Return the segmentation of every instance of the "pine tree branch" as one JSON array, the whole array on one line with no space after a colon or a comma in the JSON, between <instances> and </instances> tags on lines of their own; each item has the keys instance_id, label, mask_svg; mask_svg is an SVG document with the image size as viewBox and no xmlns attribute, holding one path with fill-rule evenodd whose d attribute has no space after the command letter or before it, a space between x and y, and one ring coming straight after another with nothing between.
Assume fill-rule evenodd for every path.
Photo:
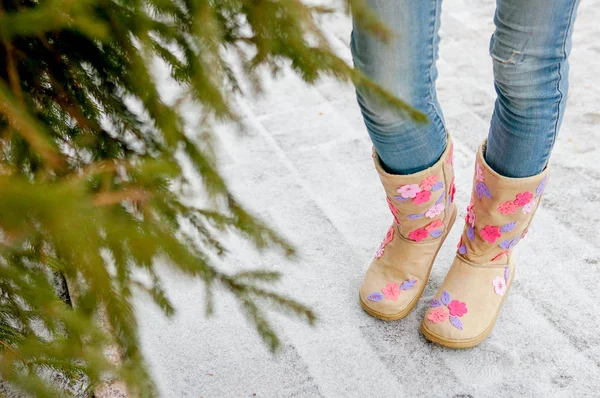
<instances>
[{"instance_id":1,"label":"pine tree branch","mask_svg":"<svg viewBox=\"0 0 600 398\"><path fill-rule=\"evenodd\" d=\"M29 363L27 362L15 349L5 342L1 340L0 339L0 344L16 356L25 364Z\"/></svg>"},{"instance_id":2,"label":"pine tree branch","mask_svg":"<svg viewBox=\"0 0 600 398\"><path fill-rule=\"evenodd\" d=\"M8 72L9 85L17 100L22 103L23 101L23 96L20 84L20 81L17 69L15 63L15 59L14 49L11 43L5 40L3 44L6 49L6 68ZM0 17L2 14L2 10L0 6Z\"/></svg>"},{"instance_id":3,"label":"pine tree branch","mask_svg":"<svg viewBox=\"0 0 600 398\"><path fill-rule=\"evenodd\" d=\"M226 234L244 236L256 249L280 248L288 255L295 253L291 243L237 201L217 167L219 154L213 146L212 122L224 120L241 123L231 102L233 92L242 95L247 83L260 93L263 69L276 74L286 64L309 84L326 75L362 86L410 119L425 120L423 115L346 64L331 48L320 27L319 16L331 13L331 8L290 0L226 0L222 1L106 0L0 0L4 12L0 17L0 73L0 128L2 143L0 189L0 341L17 349L29 366L8 351L0 359L0 375L34 396L56 396L40 373L41 369L60 372L73 379L84 373L92 389L108 377L132 388L132 395L151 396L156 394L142 357L132 301L136 294L147 294L168 316L175 310L158 276L157 263L205 282L206 313L210 315L220 287L233 294L270 349L276 349L280 340L266 316L271 308L314 324L316 316L309 308L268 288L281 279L278 272L256 269L228 274L219 268L228 251ZM392 33L377 21L363 0L344 1L359 23L383 39ZM55 295L52 272L62 272L72 286L75 304L71 309ZM168 82L178 84L181 92L168 99L154 67L158 58L170 76ZM123 358L121 364L107 361L105 350L115 347ZM143 283L134 278L140 270L151 277ZM96 320L100 312L106 314L103 323ZM194 116L185 108L194 105Z\"/></svg>"},{"instance_id":4,"label":"pine tree branch","mask_svg":"<svg viewBox=\"0 0 600 398\"><path fill-rule=\"evenodd\" d=\"M28 113L28 111L21 106L17 102L6 86L4 82L0 80L0 109L0 113L5 114L9 122L28 142L44 159L47 163L55 168L60 168L64 167L64 161L53 143L46 135L42 133L43 129Z\"/></svg>"},{"instance_id":5,"label":"pine tree branch","mask_svg":"<svg viewBox=\"0 0 600 398\"><path fill-rule=\"evenodd\" d=\"M105 192L100 193L95 196L93 201L94 205L99 206L108 206L120 203L126 201L141 202L150 199L150 194L144 190L138 189L126 189L121 191Z\"/></svg>"}]
</instances>

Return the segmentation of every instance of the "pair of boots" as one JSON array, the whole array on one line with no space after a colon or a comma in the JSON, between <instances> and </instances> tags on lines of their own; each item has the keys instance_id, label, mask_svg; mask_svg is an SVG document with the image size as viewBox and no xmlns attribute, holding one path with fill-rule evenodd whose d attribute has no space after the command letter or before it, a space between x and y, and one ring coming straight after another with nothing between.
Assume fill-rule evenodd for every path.
<instances>
[{"instance_id":1,"label":"pair of boots","mask_svg":"<svg viewBox=\"0 0 600 398\"><path fill-rule=\"evenodd\" d=\"M470 348L484 341L491 332L514 276L513 249L526 233L548 178L548 170L529 178L509 178L501 176L488 166L484 159L485 141L477 153L471 201L467 209L464 231L458 245L457 255L440 289L430 303L421 326L421 332L430 341L450 348ZM375 165L386 192L388 205L395 219L377 251L360 288L360 304L370 315L385 320L397 320L406 317L417 303L425 288L435 258L455 220L457 211L454 201L453 145L449 137L447 148L437 163L428 169L409 175L391 175L384 171L377 155L374 151Z\"/></svg>"}]
</instances>

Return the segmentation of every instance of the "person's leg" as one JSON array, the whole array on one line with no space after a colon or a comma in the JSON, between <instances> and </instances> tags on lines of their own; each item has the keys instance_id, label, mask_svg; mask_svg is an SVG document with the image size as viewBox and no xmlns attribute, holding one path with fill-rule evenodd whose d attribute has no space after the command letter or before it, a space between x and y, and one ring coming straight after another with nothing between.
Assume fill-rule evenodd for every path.
<instances>
[{"instance_id":1,"label":"person's leg","mask_svg":"<svg viewBox=\"0 0 600 398\"><path fill-rule=\"evenodd\" d=\"M515 275L514 249L527 233L545 188L549 173L547 163L561 120L565 105L570 41L578 0L498 0L495 21L497 27L489 49L493 58L495 83L498 96L487 143L481 145L476 157L474 183L471 202L467 209L466 224L459 242L457 255L443 283L431 303L421 327L426 338L436 343L452 348L469 348L481 343L491 332Z\"/></svg>"},{"instance_id":2,"label":"person's leg","mask_svg":"<svg viewBox=\"0 0 600 398\"><path fill-rule=\"evenodd\" d=\"M574 21L579 0L497 0L497 8L494 20L496 28L490 43L490 53L492 57L497 98L490 128L485 159L491 168L505 177L529 177L540 173L545 169L561 123L567 97L570 47Z\"/></svg>"},{"instance_id":3,"label":"person's leg","mask_svg":"<svg viewBox=\"0 0 600 398\"><path fill-rule=\"evenodd\" d=\"M362 29L359 24L355 23L351 39L351 48L355 67L381 86L426 114L429 120L427 124L418 124L404 117L399 111L392 109L359 87L356 91L358 103L361 109L366 127L385 170L395 174L410 174L426 169L438 161L446 146L446 133L442 114L436 97L435 84L437 73L435 63L438 52L441 0L366 0L369 6L387 26L397 34L387 44Z\"/></svg>"},{"instance_id":4,"label":"person's leg","mask_svg":"<svg viewBox=\"0 0 600 398\"><path fill-rule=\"evenodd\" d=\"M376 169L385 191L387 204L394 217L394 221L372 259L359 289L360 303L364 310L372 316L386 320L398 320L408 315L419 301L427 283L434 260L456 217L456 207L453 201L454 196L453 147L446 133L435 90L439 19L441 0L366 0L369 6L397 35L390 43L383 43L361 30L359 25L355 24L351 45L355 66L381 86L425 113L429 119L429 124L416 124L380 101L358 86L356 92L365 123L375 148L374 161Z\"/></svg>"}]
</instances>

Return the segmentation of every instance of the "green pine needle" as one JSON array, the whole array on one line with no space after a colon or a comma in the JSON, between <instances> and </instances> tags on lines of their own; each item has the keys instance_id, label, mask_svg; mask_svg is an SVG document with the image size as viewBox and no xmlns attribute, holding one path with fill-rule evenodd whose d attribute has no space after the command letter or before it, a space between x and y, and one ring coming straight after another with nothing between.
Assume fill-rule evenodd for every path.
<instances>
[{"instance_id":1,"label":"green pine needle","mask_svg":"<svg viewBox=\"0 0 600 398\"><path fill-rule=\"evenodd\" d=\"M133 294L147 295L168 317L176 311L156 272L157 261L205 283L206 313L211 315L214 301L223 290L233 294L269 349L276 350L281 343L267 318L272 309L313 324L317 318L309 308L267 287L281 279L280 272L257 269L229 274L218 267L229 251L223 234L236 233L251 242L257 250L278 249L290 257L296 252L289 242L241 204L230 191L215 162L219 155L212 146L211 121L238 121L232 102L236 95L244 95L242 81L261 91L260 69L280 70L285 61L309 84L327 75L363 86L408 118L425 122L425 116L351 68L331 50L317 22L319 16L333 12L332 8L306 5L300 0L234 0L212 1L182 0L0 0L0 377L22 391L37 397L65 396L67 391L58 391L46 374L58 372L73 383L85 382L84 390L90 393L107 379L122 379L133 396L157 396L140 349L136 315L132 307ZM363 0L343 2L361 24L384 40L391 36L390 30L378 22ZM181 88L180 96L168 101L161 97L161 80L155 75L157 62ZM183 118L183 100L198 106L197 120ZM201 182L202 207L190 197L196 179ZM123 359L116 364L104 355L107 348L117 349ZM143 282L134 278L140 268L151 277ZM227 54L238 54L235 64ZM192 127L202 126L199 135Z\"/></svg>"}]
</instances>

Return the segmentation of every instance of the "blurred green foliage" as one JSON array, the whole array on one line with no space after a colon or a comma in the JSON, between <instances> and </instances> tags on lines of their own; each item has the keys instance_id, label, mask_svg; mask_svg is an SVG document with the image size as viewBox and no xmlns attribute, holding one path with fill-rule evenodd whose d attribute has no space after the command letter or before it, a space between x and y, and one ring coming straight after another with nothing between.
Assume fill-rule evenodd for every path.
<instances>
[{"instance_id":1,"label":"blurred green foliage","mask_svg":"<svg viewBox=\"0 0 600 398\"><path fill-rule=\"evenodd\" d=\"M0 0L0 376L14 387L38 397L63 395L44 376L49 369L73 380L84 380L90 392L105 380L124 380L132 397L157 395L140 351L131 295L146 293L168 316L174 311L154 266L159 257L171 268L202 280L206 286L206 311L211 313L214 286L220 286L233 294L270 349L278 348L278 340L265 316L265 308L275 308L313 322L316 316L305 306L265 288L265 283L279 280L279 273L261 270L233 274L220 271L214 261L228 252L218 237L224 232L240 233L259 249L277 247L290 256L294 249L273 230L247 211L230 192L215 166L216 153L211 149L211 121L237 120L230 103L234 95L243 95L238 78L252 83L253 89L260 90L259 68L266 67L275 72L286 62L308 83L326 74L367 86L417 120L424 116L368 81L334 54L318 26L319 17L332 11L328 7L307 5L297 0ZM158 58L167 67L171 78L183 88L175 102L162 100L152 68ZM384 40L390 32L378 23L362 1L354 0L339 4ZM201 131L192 134L181 108L184 103L196 104ZM185 197L192 180L201 182L206 195L201 206ZM123 360L109 361L104 351L116 346ZM66 279L71 298L56 291ZM194 169L191 175L183 173L182 158ZM232 52L239 66L238 72L230 61ZM137 278L141 270L148 278Z\"/></svg>"}]
</instances>

